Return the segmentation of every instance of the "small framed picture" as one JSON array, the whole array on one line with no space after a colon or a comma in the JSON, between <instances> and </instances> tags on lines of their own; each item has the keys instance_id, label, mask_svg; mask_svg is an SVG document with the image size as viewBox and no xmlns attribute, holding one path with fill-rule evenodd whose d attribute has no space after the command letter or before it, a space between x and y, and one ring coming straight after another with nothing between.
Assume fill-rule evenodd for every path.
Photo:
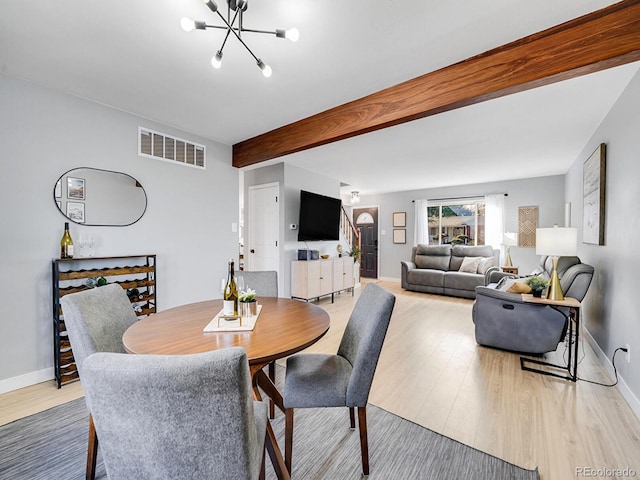
<instances>
[{"instance_id":1,"label":"small framed picture","mask_svg":"<svg viewBox=\"0 0 640 480\"><path fill-rule=\"evenodd\" d=\"M85 223L85 204L81 202L67 202L66 207L66 216L71 220L77 223Z\"/></svg>"},{"instance_id":2,"label":"small framed picture","mask_svg":"<svg viewBox=\"0 0 640 480\"><path fill-rule=\"evenodd\" d=\"M55 198L61 198L62 192L61 182L62 181L58 180L55 186L54 194Z\"/></svg>"},{"instance_id":3,"label":"small framed picture","mask_svg":"<svg viewBox=\"0 0 640 480\"><path fill-rule=\"evenodd\" d=\"M396 244L406 244L406 229L394 229L393 232L393 243Z\"/></svg>"},{"instance_id":4,"label":"small framed picture","mask_svg":"<svg viewBox=\"0 0 640 480\"><path fill-rule=\"evenodd\" d=\"M393 227L406 227L406 212L394 212L393 215Z\"/></svg>"},{"instance_id":5,"label":"small framed picture","mask_svg":"<svg viewBox=\"0 0 640 480\"><path fill-rule=\"evenodd\" d=\"M67 195L68 199L85 200L85 180L80 178L68 177L67 180Z\"/></svg>"}]
</instances>

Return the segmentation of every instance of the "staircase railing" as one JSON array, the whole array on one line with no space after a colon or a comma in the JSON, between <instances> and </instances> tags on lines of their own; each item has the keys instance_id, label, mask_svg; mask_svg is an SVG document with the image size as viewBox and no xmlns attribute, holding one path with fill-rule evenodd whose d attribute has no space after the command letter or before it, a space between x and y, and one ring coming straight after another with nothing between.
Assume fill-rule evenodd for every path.
<instances>
[{"instance_id":1,"label":"staircase railing","mask_svg":"<svg viewBox=\"0 0 640 480\"><path fill-rule=\"evenodd\" d=\"M342 207L340 226L341 231L346 239L348 239L350 246L351 250L353 250L355 246L360 247L360 233L358 229L354 226L346 211L344 207Z\"/></svg>"}]
</instances>

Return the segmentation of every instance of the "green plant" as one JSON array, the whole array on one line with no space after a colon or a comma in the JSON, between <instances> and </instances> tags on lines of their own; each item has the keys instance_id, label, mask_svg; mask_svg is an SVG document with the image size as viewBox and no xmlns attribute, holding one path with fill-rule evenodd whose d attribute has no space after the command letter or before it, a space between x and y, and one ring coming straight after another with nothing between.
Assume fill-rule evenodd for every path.
<instances>
[{"instance_id":1,"label":"green plant","mask_svg":"<svg viewBox=\"0 0 640 480\"><path fill-rule=\"evenodd\" d=\"M468 235L460 234L458 235L457 235L452 239L450 243L454 245L466 244L469 239Z\"/></svg>"},{"instance_id":2,"label":"green plant","mask_svg":"<svg viewBox=\"0 0 640 480\"><path fill-rule=\"evenodd\" d=\"M350 257L351 256L354 257L354 261L360 261L361 251L360 247L358 246L354 246L350 252L348 253Z\"/></svg>"},{"instance_id":3,"label":"green plant","mask_svg":"<svg viewBox=\"0 0 640 480\"><path fill-rule=\"evenodd\" d=\"M545 289L548 285L548 281L545 279L541 277L537 276L532 276L534 277L530 277L524 282L534 291L541 291Z\"/></svg>"},{"instance_id":4,"label":"green plant","mask_svg":"<svg viewBox=\"0 0 640 480\"><path fill-rule=\"evenodd\" d=\"M246 291L241 291L237 299L241 302L251 302L255 301L256 297L256 291L252 290L253 289L249 288L248 287Z\"/></svg>"}]
</instances>

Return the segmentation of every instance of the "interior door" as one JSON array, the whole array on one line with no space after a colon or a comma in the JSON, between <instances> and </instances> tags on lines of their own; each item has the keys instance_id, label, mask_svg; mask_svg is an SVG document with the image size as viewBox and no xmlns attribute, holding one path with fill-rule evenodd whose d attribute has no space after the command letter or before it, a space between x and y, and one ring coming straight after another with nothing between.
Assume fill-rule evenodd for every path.
<instances>
[{"instance_id":1,"label":"interior door","mask_svg":"<svg viewBox=\"0 0 640 480\"><path fill-rule=\"evenodd\" d=\"M251 186L248 190L249 199L248 240L245 246L245 257L247 264L247 270L259 271L266 270L278 271L279 263L279 248L278 244L279 220L278 202L279 196L279 184L273 183L263 185Z\"/></svg>"},{"instance_id":2,"label":"interior door","mask_svg":"<svg viewBox=\"0 0 640 480\"><path fill-rule=\"evenodd\" d=\"M353 212L354 224L356 228L360 231L361 249L361 253L360 276L367 278L377 278L378 264L378 207L368 207L366 208L354 208Z\"/></svg>"}]
</instances>

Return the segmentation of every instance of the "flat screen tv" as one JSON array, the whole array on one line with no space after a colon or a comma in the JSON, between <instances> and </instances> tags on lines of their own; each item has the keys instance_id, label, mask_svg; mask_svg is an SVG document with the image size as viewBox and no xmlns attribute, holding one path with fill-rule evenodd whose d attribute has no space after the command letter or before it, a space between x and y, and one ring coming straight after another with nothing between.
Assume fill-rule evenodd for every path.
<instances>
[{"instance_id":1,"label":"flat screen tv","mask_svg":"<svg viewBox=\"0 0 640 480\"><path fill-rule=\"evenodd\" d=\"M302 190L300 191L300 211L298 229L298 241L339 240L339 230L341 210L341 200L334 198Z\"/></svg>"}]
</instances>

